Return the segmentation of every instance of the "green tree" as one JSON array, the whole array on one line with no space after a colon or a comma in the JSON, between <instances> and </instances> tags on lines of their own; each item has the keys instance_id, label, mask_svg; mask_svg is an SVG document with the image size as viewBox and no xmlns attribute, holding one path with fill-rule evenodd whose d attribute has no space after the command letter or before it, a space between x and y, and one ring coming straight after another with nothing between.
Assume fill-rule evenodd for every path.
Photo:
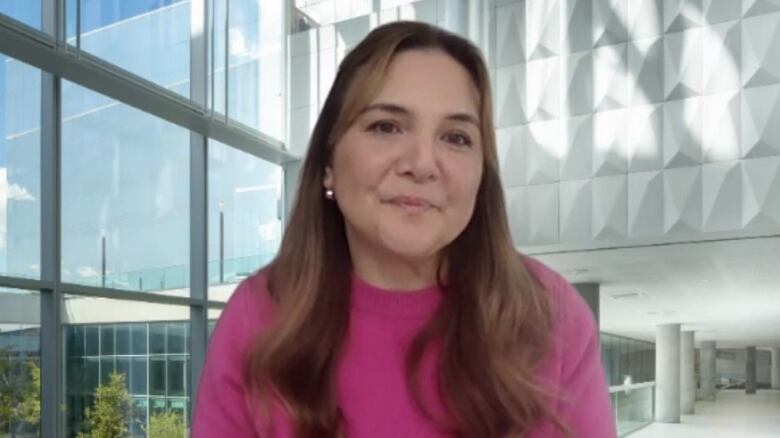
<instances>
[{"instance_id":1,"label":"green tree","mask_svg":"<svg viewBox=\"0 0 780 438\"><path fill-rule=\"evenodd\" d=\"M149 427L145 430L148 438L185 438L186 430L183 417L181 414L174 412L167 412L169 413L156 414L152 415L149 420Z\"/></svg>"},{"instance_id":2,"label":"green tree","mask_svg":"<svg viewBox=\"0 0 780 438\"><path fill-rule=\"evenodd\" d=\"M37 431L40 421L40 404L41 382L41 370L37 363L30 361L27 365L31 378L31 384L27 385L23 398L18 408L18 417L23 421L31 425Z\"/></svg>"},{"instance_id":3,"label":"green tree","mask_svg":"<svg viewBox=\"0 0 780 438\"><path fill-rule=\"evenodd\" d=\"M93 406L85 410L85 418L89 433L79 433L78 438L125 438L130 436L127 426L127 420L130 416L132 411L132 402L124 383L124 374L112 373L109 377L109 383L98 387L95 391L95 400Z\"/></svg>"},{"instance_id":4,"label":"green tree","mask_svg":"<svg viewBox=\"0 0 780 438\"><path fill-rule=\"evenodd\" d=\"M21 431L29 432L31 427L36 433L40 420L40 367L33 361L23 362L14 358L12 350L4 347L0 352L0 430L14 436Z\"/></svg>"}]
</instances>

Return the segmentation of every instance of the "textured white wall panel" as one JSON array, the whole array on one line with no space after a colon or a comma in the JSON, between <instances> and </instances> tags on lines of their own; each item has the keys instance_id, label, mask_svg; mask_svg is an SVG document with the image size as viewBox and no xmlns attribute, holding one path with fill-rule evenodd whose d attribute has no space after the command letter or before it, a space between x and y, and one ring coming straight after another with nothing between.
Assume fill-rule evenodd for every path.
<instances>
[{"instance_id":1,"label":"textured white wall panel","mask_svg":"<svg viewBox=\"0 0 780 438\"><path fill-rule=\"evenodd\" d=\"M630 172L636 172L658 170L663 169L663 160L661 146L663 139L662 123L663 107L660 103L632 107L627 110L627 150L628 168Z\"/></svg>"},{"instance_id":2,"label":"textured white wall panel","mask_svg":"<svg viewBox=\"0 0 780 438\"><path fill-rule=\"evenodd\" d=\"M742 174L743 178L743 215L742 222L743 226L752 228L773 227L780 226L780 156L757 159L747 159L742 162L743 168Z\"/></svg>"},{"instance_id":3,"label":"textured white wall panel","mask_svg":"<svg viewBox=\"0 0 780 438\"><path fill-rule=\"evenodd\" d=\"M565 119L563 127L564 147L562 154L560 173L560 180L574 180L590 178L592 174L593 150L593 117L589 115Z\"/></svg>"},{"instance_id":4,"label":"textured white wall panel","mask_svg":"<svg viewBox=\"0 0 780 438\"><path fill-rule=\"evenodd\" d=\"M664 229L666 234L683 233L695 233L702 230L702 191L701 166L683 168L669 169L664 170L663 180L664 188Z\"/></svg>"},{"instance_id":5,"label":"textured white wall panel","mask_svg":"<svg viewBox=\"0 0 780 438\"><path fill-rule=\"evenodd\" d=\"M592 206L593 224L593 238L606 240L621 239L627 237L627 175L615 175L617 176L597 177L592 180L592 192L593 202Z\"/></svg>"},{"instance_id":6,"label":"textured white wall panel","mask_svg":"<svg viewBox=\"0 0 780 438\"><path fill-rule=\"evenodd\" d=\"M738 229L741 227L742 219L741 209L742 187L741 162L736 161L722 163L708 164L702 165L703 207L703 225L705 231L718 231Z\"/></svg>"},{"instance_id":7,"label":"textured white wall panel","mask_svg":"<svg viewBox=\"0 0 780 438\"><path fill-rule=\"evenodd\" d=\"M659 171L651 172L636 172L628 175L628 227L629 235L633 237L647 237L663 235L664 231L663 216L664 195L663 178L663 172Z\"/></svg>"},{"instance_id":8,"label":"textured white wall panel","mask_svg":"<svg viewBox=\"0 0 780 438\"><path fill-rule=\"evenodd\" d=\"M742 93L741 117L742 121L742 158L755 158L780 154L780 111L780 84L761 87L747 88Z\"/></svg>"},{"instance_id":9,"label":"textured white wall panel","mask_svg":"<svg viewBox=\"0 0 780 438\"><path fill-rule=\"evenodd\" d=\"M514 3L508 5L499 7L496 11L497 29L497 56L496 60L498 68L525 62L524 36L525 24L525 3Z\"/></svg>"},{"instance_id":10,"label":"textured white wall panel","mask_svg":"<svg viewBox=\"0 0 780 438\"><path fill-rule=\"evenodd\" d=\"M592 232L592 212L593 203L591 186L592 182L590 179L560 182L560 242L589 242L593 239Z\"/></svg>"}]
</instances>

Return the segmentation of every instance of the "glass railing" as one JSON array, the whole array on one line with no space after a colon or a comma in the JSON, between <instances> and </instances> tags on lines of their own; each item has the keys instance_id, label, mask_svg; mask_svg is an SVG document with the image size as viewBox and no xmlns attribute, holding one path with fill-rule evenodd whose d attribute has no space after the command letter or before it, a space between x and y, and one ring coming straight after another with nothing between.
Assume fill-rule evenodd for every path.
<instances>
[{"instance_id":1,"label":"glass railing","mask_svg":"<svg viewBox=\"0 0 780 438\"><path fill-rule=\"evenodd\" d=\"M190 265L173 266L118 273L106 273L105 278L105 287L109 288L138 291L153 292L189 288ZM274 258L275 254L269 253L228 259L208 261L208 285L231 284L237 283L268 263ZM88 277L82 277L72 280L66 279L64 281L96 287L103 287L103 276L99 275Z\"/></svg>"},{"instance_id":2,"label":"glass railing","mask_svg":"<svg viewBox=\"0 0 780 438\"><path fill-rule=\"evenodd\" d=\"M626 385L614 386L609 389L613 412L617 425L618 437L624 437L633 432L650 424L654 421L654 408L655 382L642 383Z\"/></svg>"}]
</instances>

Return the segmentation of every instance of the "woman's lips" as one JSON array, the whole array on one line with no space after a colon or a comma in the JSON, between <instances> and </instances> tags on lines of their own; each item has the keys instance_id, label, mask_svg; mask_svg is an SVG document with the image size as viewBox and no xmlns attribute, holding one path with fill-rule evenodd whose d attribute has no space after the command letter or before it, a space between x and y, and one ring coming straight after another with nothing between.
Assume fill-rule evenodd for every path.
<instances>
[{"instance_id":1,"label":"woman's lips","mask_svg":"<svg viewBox=\"0 0 780 438\"><path fill-rule=\"evenodd\" d=\"M404 210L405 211L411 213L421 213L434 208L434 205L430 202L423 198L408 196L397 196L389 199L389 203Z\"/></svg>"}]
</instances>

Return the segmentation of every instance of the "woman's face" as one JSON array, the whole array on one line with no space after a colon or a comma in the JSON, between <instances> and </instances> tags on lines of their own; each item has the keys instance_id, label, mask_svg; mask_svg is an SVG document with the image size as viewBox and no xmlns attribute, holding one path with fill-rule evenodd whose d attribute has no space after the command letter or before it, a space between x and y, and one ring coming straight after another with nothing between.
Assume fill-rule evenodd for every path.
<instances>
[{"instance_id":1,"label":"woman's face","mask_svg":"<svg viewBox=\"0 0 780 438\"><path fill-rule=\"evenodd\" d=\"M347 236L353 257L358 257L368 251L419 261L430 260L463 231L471 218L482 174L483 158L478 104L479 94L468 73L458 62L441 50L406 50L394 56L388 68L385 81L375 99L368 105L335 146L331 165L326 170L323 188L333 190L339 207L345 219Z\"/></svg>"}]
</instances>

